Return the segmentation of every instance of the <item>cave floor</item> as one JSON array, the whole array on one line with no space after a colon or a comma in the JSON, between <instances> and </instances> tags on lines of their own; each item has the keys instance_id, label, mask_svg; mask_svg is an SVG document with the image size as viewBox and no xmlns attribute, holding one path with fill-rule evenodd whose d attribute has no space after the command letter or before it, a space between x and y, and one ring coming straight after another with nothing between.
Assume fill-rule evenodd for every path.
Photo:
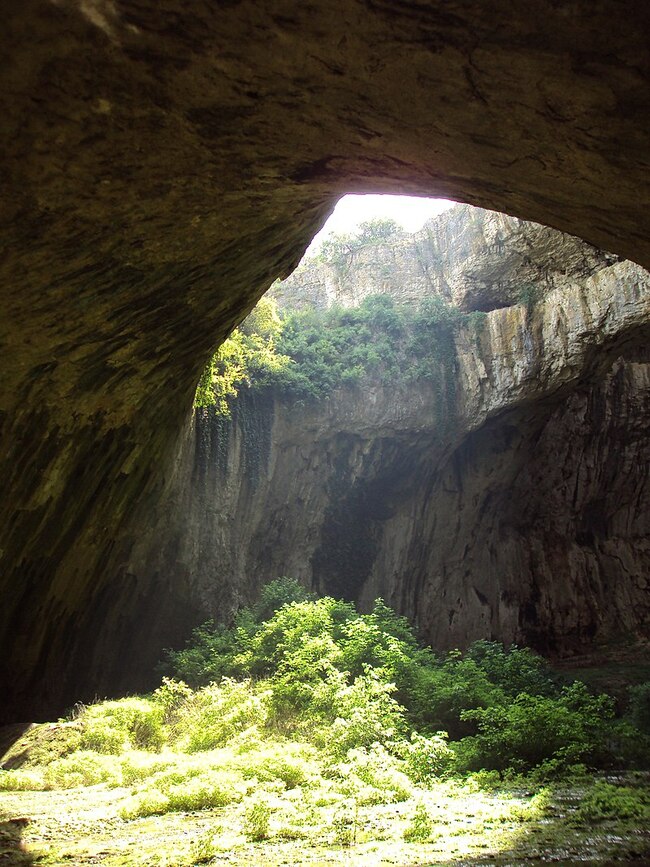
<instances>
[{"instance_id":1,"label":"cave floor","mask_svg":"<svg viewBox=\"0 0 650 867\"><path fill-rule=\"evenodd\" d=\"M277 867L281 865L399 865L405 867L432 865L530 865L552 863L563 865L625 863L650 866L650 830L628 822L601 822L582 827L571 820L583 792L579 786L547 788L548 802L543 811L530 810L532 791L503 790L496 792L475 791L456 784L442 784L402 803L358 807L353 832L349 825L343 832L357 837L346 844L335 841L337 825L330 820L318 828L304 829L302 840L272 819L269 839L254 843L242 833L241 805L186 813L176 812L127 821L119 817L119 808L129 794L129 789L98 786L43 792L5 792L0 794L0 864L34 865L105 865L109 867L190 867L197 864L258 865ZM404 841L404 833L419 803L425 806L434 823L427 843Z\"/></svg>"}]
</instances>

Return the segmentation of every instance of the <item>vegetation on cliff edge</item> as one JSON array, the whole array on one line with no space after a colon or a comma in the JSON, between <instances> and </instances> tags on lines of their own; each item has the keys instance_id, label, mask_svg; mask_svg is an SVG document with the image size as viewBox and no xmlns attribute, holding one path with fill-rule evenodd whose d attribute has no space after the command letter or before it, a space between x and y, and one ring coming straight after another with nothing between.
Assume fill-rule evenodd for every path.
<instances>
[{"instance_id":1,"label":"vegetation on cliff edge","mask_svg":"<svg viewBox=\"0 0 650 867\"><path fill-rule=\"evenodd\" d=\"M219 414L229 414L228 401L236 396L241 386L261 390L272 387L293 399L321 399L340 386L365 382L409 383L425 380L437 385L443 400L453 390L455 355L453 331L461 322L483 318L481 313L463 314L436 296L426 299L416 309L395 303L388 295L368 296L357 308L345 308L335 305L329 308L279 313L273 299L263 298L253 312L219 349L202 375L195 402L198 407L214 406Z\"/></svg>"}]
</instances>

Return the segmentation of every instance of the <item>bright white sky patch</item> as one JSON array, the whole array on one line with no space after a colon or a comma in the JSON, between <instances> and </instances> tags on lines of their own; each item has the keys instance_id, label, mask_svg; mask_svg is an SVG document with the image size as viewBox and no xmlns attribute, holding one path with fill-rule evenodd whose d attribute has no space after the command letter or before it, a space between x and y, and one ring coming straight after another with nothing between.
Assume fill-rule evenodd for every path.
<instances>
[{"instance_id":1,"label":"bright white sky patch","mask_svg":"<svg viewBox=\"0 0 650 867\"><path fill-rule=\"evenodd\" d=\"M406 196L384 195L346 195L338 201L334 211L322 229L314 238L308 252L315 252L325 238L331 234L353 233L360 224L373 219L392 219L409 232L414 232L420 229L426 220L443 212L455 203L449 200Z\"/></svg>"}]
</instances>

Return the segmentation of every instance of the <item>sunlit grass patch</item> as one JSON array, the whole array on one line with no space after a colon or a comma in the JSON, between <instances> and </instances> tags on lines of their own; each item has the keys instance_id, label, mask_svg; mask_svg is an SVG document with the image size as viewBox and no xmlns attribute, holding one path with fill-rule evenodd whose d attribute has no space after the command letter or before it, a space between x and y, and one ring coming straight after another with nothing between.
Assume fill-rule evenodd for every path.
<instances>
[{"instance_id":1,"label":"sunlit grass patch","mask_svg":"<svg viewBox=\"0 0 650 867\"><path fill-rule=\"evenodd\" d=\"M74 719L30 729L11 756L11 770L0 771L2 802L21 814L39 816L28 833L34 846L59 840L42 864L91 863L100 856L105 867L187 867L224 858L235 865L325 864L345 860L358 865L433 863L505 853L569 852L576 856L596 825L600 828L598 853L617 853L620 833L636 853L650 848L636 830L650 821L648 785L642 774L628 785L594 783L587 762L607 769L621 743L622 724L642 749L644 741L631 720L615 720L608 697L594 697L582 686L563 687L551 677L543 661L530 652L483 642L439 658L418 644L408 625L378 599L371 614L359 615L351 604L329 599L282 605L291 586L278 581L264 600L265 621L253 609L240 612L233 628L200 628L198 647L167 655L178 662L196 688L168 677L152 695L114 700L76 709Z\"/></svg>"},{"instance_id":2,"label":"sunlit grass patch","mask_svg":"<svg viewBox=\"0 0 650 867\"><path fill-rule=\"evenodd\" d=\"M126 749L139 749L160 750L167 739L163 722L164 711L160 704L151 699L142 697L131 697L113 701L107 701L87 707L80 718L82 729L80 748L97 752L119 755Z\"/></svg>"}]
</instances>

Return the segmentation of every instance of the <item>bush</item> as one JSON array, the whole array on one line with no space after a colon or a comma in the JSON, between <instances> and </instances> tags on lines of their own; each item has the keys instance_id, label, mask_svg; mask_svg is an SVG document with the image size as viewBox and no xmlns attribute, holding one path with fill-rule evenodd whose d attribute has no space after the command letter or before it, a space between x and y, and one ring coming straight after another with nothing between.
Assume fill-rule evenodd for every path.
<instances>
[{"instance_id":1,"label":"bush","mask_svg":"<svg viewBox=\"0 0 650 867\"><path fill-rule=\"evenodd\" d=\"M576 813L575 820L580 823L590 823L611 820L635 820L643 818L650 819L650 795L646 792L629 787L612 785L604 782L597 782L586 795Z\"/></svg>"},{"instance_id":2,"label":"bush","mask_svg":"<svg viewBox=\"0 0 650 867\"><path fill-rule=\"evenodd\" d=\"M231 773L208 767L203 770L197 767L170 769L152 777L144 787L133 795L124 805L120 812L121 818L130 819L176 811L186 812L223 806L241 800L242 790L239 778Z\"/></svg>"},{"instance_id":3,"label":"bush","mask_svg":"<svg viewBox=\"0 0 650 867\"><path fill-rule=\"evenodd\" d=\"M246 809L244 815L244 831L249 840L254 841L260 841L268 839L270 835L270 828L271 808L264 798L258 796Z\"/></svg>"},{"instance_id":4,"label":"bush","mask_svg":"<svg viewBox=\"0 0 650 867\"><path fill-rule=\"evenodd\" d=\"M490 681L509 695L514 697L523 692L533 695L557 695L559 691L557 677L543 658L528 648L520 648L515 645L506 648L498 642L480 640L473 643L465 656L475 662Z\"/></svg>"},{"instance_id":5,"label":"bush","mask_svg":"<svg viewBox=\"0 0 650 867\"><path fill-rule=\"evenodd\" d=\"M411 779L418 783L426 783L446 775L452 768L455 762L455 752L448 746L446 733L440 732L430 737L426 737L413 731L409 741L402 742L399 747L400 755L404 758L407 773Z\"/></svg>"},{"instance_id":6,"label":"bush","mask_svg":"<svg viewBox=\"0 0 650 867\"><path fill-rule=\"evenodd\" d=\"M344 794L354 797L358 804L384 804L406 801L411 797L413 787L408 777L404 772L404 762L392 755L382 745L376 744L369 748L350 749L344 761L330 767L327 774L340 780L338 787Z\"/></svg>"},{"instance_id":7,"label":"bush","mask_svg":"<svg viewBox=\"0 0 650 867\"><path fill-rule=\"evenodd\" d=\"M629 688L629 701L628 714L633 724L638 730L647 735L650 735L650 682L645 682Z\"/></svg>"},{"instance_id":8,"label":"bush","mask_svg":"<svg viewBox=\"0 0 650 867\"><path fill-rule=\"evenodd\" d=\"M82 727L81 748L109 754L119 754L125 749L133 748L160 750L166 739L166 732L163 725L164 711L160 704L150 699L140 698L127 698L114 701L108 701L88 707L81 718Z\"/></svg>"},{"instance_id":9,"label":"bush","mask_svg":"<svg viewBox=\"0 0 650 867\"><path fill-rule=\"evenodd\" d=\"M477 735L466 738L454 745L459 770L478 770L482 768L503 770L510 767L523 772L551 759L566 767L582 761L597 765L607 762L611 756L608 744L608 736L613 716L613 701L607 696L592 696L583 684L575 683L564 689L558 698L521 694L507 704L464 711L461 717L476 721L479 731Z\"/></svg>"},{"instance_id":10,"label":"bush","mask_svg":"<svg viewBox=\"0 0 650 867\"><path fill-rule=\"evenodd\" d=\"M43 777L44 789L67 789L82 786L90 786L102 783L108 783L114 786L122 785L121 766L113 757L99 755L95 752L89 751L79 751L73 754L54 761L44 769Z\"/></svg>"},{"instance_id":11,"label":"bush","mask_svg":"<svg viewBox=\"0 0 650 867\"><path fill-rule=\"evenodd\" d=\"M27 769L23 770L0 770L0 791L41 791L46 788L43 778L43 773L41 769Z\"/></svg>"},{"instance_id":12,"label":"bush","mask_svg":"<svg viewBox=\"0 0 650 867\"><path fill-rule=\"evenodd\" d=\"M287 789L293 789L308 782L318 775L315 750L309 745L282 742L272 745L264 745L247 752L241 757L230 761L230 767L237 770L246 779L256 779L263 783L271 781L281 781Z\"/></svg>"},{"instance_id":13,"label":"bush","mask_svg":"<svg viewBox=\"0 0 650 867\"><path fill-rule=\"evenodd\" d=\"M259 598L253 609L254 620L259 623L269 619L283 606L296 602L315 601L316 597L294 579L282 577L271 581L263 586L260 592Z\"/></svg>"},{"instance_id":14,"label":"bush","mask_svg":"<svg viewBox=\"0 0 650 867\"><path fill-rule=\"evenodd\" d=\"M395 690L394 684L386 683L379 671L368 669L366 674L359 676L349 685L345 680L345 675L334 671L314 696L314 713L326 726L316 732L316 739L327 752L334 756L345 756L350 748L369 747L376 743L385 745L403 736L406 730L403 709L391 695Z\"/></svg>"},{"instance_id":15,"label":"bush","mask_svg":"<svg viewBox=\"0 0 650 867\"><path fill-rule=\"evenodd\" d=\"M430 841L433 831L433 824L426 808L423 804L418 804L408 826L405 830L403 835L406 842L415 842L424 843Z\"/></svg>"},{"instance_id":16,"label":"bush","mask_svg":"<svg viewBox=\"0 0 650 867\"><path fill-rule=\"evenodd\" d=\"M219 684L215 683L200 690L185 705L186 711L182 719L176 726L178 736L187 751L192 752L211 750L226 743L237 735L254 726L263 726L268 716L268 705L269 692L255 687L250 680L239 682L225 677Z\"/></svg>"}]
</instances>

